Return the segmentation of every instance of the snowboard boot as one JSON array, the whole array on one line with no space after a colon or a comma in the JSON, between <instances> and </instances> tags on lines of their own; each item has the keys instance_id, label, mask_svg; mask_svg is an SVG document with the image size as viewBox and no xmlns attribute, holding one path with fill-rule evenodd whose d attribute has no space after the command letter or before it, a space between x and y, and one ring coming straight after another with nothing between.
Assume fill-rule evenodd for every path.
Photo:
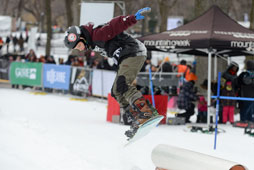
<instances>
[{"instance_id":1,"label":"snowboard boot","mask_svg":"<svg viewBox=\"0 0 254 170\"><path fill-rule=\"evenodd\" d=\"M131 125L130 130L126 131L125 134L129 139L133 137L137 131L140 125L141 125L151 118L155 116L159 115L156 109L154 108L153 107L147 99L146 101L143 97L138 99L133 103L132 108L133 106L133 110L131 110L133 120Z\"/></svg>"},{"instance_id":2,"label":"snowboard boot","mask_svg":"<svg viewBox=\"0 0 254 170\"><path fill-rule=\"evenodd\" d=\"M133 103L133 108L135 112L133 112L133 116L136 121L137 121L138 125L142 124L148 120L149 119L155 116L159 115L156 109L154 108L153 107L147 99L146 101L143 97L138 99Z\"/></svg>"}]
</instances>

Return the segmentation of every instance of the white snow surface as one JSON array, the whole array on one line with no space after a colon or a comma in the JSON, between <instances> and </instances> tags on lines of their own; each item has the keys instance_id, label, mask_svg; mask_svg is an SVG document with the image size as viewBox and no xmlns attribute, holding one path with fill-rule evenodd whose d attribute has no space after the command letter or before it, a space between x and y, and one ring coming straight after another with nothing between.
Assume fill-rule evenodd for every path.
<instances>
[{"instance_id":1,"label":"white snow surface","mask_svg":"<svg viewBox=\"0 0 254 170\"><path fill-rule=\"evenodd\" d=\"M0 169L3 170L154 170L156 166L152 163L151 156L152 149L159 144L172 145L240 163L251 170L254 170L254 138L243 134L244 130L240 128L234 128L228 124L218 126L227 132L219 134L217 140L217 149L213 150L214 139L214 135L186 132L183 130L185 126L177 126L161 125L154 129L151 133L127 147L123 147L127 142L124 133L129 127L118 124L114 124L106 121L107 109L107 101L100 99L88 98L88 102L70 100L70 96L59 95L55 94L39 95L35 95L28 91L0 88Z\"/></svg>"}]
</instances>

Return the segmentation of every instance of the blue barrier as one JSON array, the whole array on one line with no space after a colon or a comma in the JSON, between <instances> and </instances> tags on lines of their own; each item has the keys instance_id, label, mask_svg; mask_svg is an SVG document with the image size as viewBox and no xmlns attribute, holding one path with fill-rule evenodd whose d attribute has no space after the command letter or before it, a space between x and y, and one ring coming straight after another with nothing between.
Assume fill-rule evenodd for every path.
<instances>
[{"instance_id":1,"label":"blue barrier","mask_svg":"<svg viewBox=\"0 0 254 170\"><path fill-rule=\"evenodd\" d=\"M211 96L211 98L213 98L218 99L216 98L222 99L233 100L237 100L250 101L254 101L254 98L239 97L235 97L223 96L217 96L219 97L215 96Z\"/></svg>"},{"instance_id":2,"label":"blue barrier","mask_svg":"<svg viewBox=\"0 0 254 170\"><path fill-rule=\"evenodd\" d=\"M52 88L59 89L69 90L70 78L71 67L70 66L62 65L48 64L44 64L43 67L43 86L48 88Z\"/></svg>"},{"instance_id":3,"label":"blue barrier","mask_svg":"<svg viewBox=\"0 0 254 170\"><path fill-rule=\"evenodd\" d=\"M151 91L152 101L153 107L155 107L155 103L154 96L153 85L152 78L151 67L149 70L149 75L150 83Z\"/></svg>"},{"instance_id":4,"label":"blue barrier","mask_svg":"<svg viewBox=\"0 0 254 170\"><path fill-rule=\"evenodd\" d=\"M219 104L220 100L219 102L220 90L220 86L221 72L219 72L218 75L217 91L217 95L216 108L216 122L215 131L214 146L214 150L216 150L217 138L218 124L218 120L219 108Z\"/></svg>"}]
</instances>

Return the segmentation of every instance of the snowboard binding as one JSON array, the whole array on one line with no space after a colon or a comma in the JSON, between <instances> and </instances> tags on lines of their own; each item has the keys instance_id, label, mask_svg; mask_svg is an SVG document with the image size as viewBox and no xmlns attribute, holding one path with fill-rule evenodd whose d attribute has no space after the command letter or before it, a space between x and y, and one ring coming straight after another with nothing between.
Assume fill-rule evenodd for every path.
<instances>
[{"instance_id":1,"label":"snowboard binding","mask_svg":"<svg viewBox=\"0 0 254 170\"><path fill-rule=\"evenodd\" d=\"M249 123L247 127L245 127L244 134L248 134L250 136L254 137L254 124L253 123Z\"/></svg>"}]
</instances>

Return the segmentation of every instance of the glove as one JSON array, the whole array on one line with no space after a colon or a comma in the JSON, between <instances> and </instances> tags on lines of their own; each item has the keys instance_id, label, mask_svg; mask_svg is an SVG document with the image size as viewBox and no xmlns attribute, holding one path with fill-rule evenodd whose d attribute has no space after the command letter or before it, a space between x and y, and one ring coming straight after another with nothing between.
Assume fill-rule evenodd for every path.
<instances>
[{"instance_id":1,"label":"glove","mask_svg":"<svg viewBox=\"0 0 254 170\"><path fill-rule=\"evenodd\" d=\"M139 10L138 11L135 15L136 19L136 20L140 20L146 18L141 14L146 13L147 13L151 11L151 8L150 7L146 7L144 8L143 8Z\"/></svg>"}]
</instances>

